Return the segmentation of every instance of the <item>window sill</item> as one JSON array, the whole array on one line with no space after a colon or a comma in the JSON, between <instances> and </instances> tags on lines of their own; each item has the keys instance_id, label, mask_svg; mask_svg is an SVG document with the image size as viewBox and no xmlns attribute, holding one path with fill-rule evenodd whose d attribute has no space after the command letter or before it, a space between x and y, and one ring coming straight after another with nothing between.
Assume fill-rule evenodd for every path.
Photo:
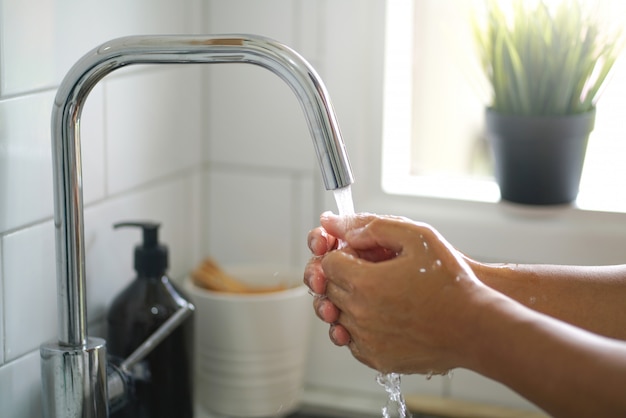
<instances>
[{"instance_id":1,"label":"window sill","mask_svg":"<svg viewBox=\"0 0 626 418\"><path fill-rule=\"evenodd\" d=\"M492 180L486 179L480 180L476 179L432 176L384 176L383 185L383 191L388 194L440 199L469 201L474 202L495 203L500 200L498 187Z\"/></svg>"},{"instance_id":2,"label":"window sill","mask_svg":"<svg viewBox=\"0 0 626 418\"><path fill-rule=\"evenodd\" d=\"M497 204L501 201L498 187L495 181L489 178L479 179L430 176L384 176L382 187L384 192L391 195L446 200L474 202ZM626 214L626 193L618 192L608 196L605 190L598 190L588 186L583 181L577 200L570 205L544 206L515 205L528 211L541 211L567 208L568 210L589 211Z\"/></svg>"},{"instance_id":3,"label":"window sill","mask_svg":"<svg viewBox=\"0 0 626 418\"><path fill-rule=\"evenodd\" d=\"M383 182L383 188L361 187L356 182L353 188L357 209L376 213L399 215L431 224L436 228L457 248L476 259L488 262L546 263L591 265L608 264L623 264L626 260L626 213L607 209L615 206L602 206L597 202L590 206L583 205L592 195L583 196L573 205L537 206L520 205L500 200L496 184L488 179L471 185L472 181L460 182L453 186L445 183L430 182L415 178L400 182ZM602 201L608 205L612 202Z\"/></svg>"}]
</instances>

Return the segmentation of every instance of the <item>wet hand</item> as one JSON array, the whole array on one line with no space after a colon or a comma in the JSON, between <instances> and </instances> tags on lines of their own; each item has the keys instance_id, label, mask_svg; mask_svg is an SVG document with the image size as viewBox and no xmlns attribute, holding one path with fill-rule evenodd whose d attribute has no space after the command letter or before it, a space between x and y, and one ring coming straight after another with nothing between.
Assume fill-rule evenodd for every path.
<instances>
[{"instance_id":1,"label":"wet hand","mask_svg":"<svg viewBox=\"0 0 626 418\"><path fill-rule=\"evenodd\" d=\"M350 229L361 227L369 222L371 214L360 214L352 216L338 216L326 211L320 218L321 226L310 231L307 240L309 249L313 255L305 268L304 282L315 296L313 304L315 312L320 319L330 324L329 335L332 342L342 347L350 342L350 335L342 325L337 323L340 313L336 306L325 296L327 281L320 263L323 256L329 252L338 248L340 241ZM379 258L383 255L373 252L369 254L362 254L363 257Z\"/></svg>"},{"instance_id":2,"label":"wet hand","mask_svg":"<svg viewBox=\"0 0 626 418\"><path fill-rule=\"evenodd\" d=\"M325 286L325 295L332 306L317 301L317 309L326 312L318 315L324 319L336 315L332 331L335 341L349 335L349 348L357 359L379 371L407 373L441 373L458 366L460 350L472 317L476 313L471 302L482 286L460 254L431 227L402 218L360 215L347 228L340 226L348 221L333 216L321 222L327 232L341 237L347 244L347 248L328 252L318 262Z\"/></svg>"},{"instance_id":3,"label":"wet hand","mask_svg":"<svg viewBox=\"0 0 626 418\"><path fill-rule=\"evenodd\" d=\"M310 231L308 235L308 246L313 256L309 261L305 268L304 277L304 282L315 296L313 302L315 314L323 321L330 324L329 335L332 342L339 346L343 346L348 344L350 340L350 336L343 326L335 324L339 317L339 311L334 304L325 297L326 285L326 279L321 264L322 257L328 252L336 249L339 241L336 237L331 235L321 226Z\"/></svg>"},{"instance_id":4,"label":"wet hand","mask_svg":"<svg viewBox=\"0 0 626 418\"><path fill-rule=\"evenodd\" d=\"M304 282L315 296L313 304L315 312L320 319L330 324L329 335L332 342L340 346L348 345L350 341L350 333L338 322L340 311L325 295L327 282L321 263L323 256L329 252L337 249L341 240L345 238L347 232L354 229L363 227L377 216L365 213L348 216L339 216L329 212L324 212L320 218L321 226L310 231L307 240L309 248L313 255L306 266L304 276ZM353 255L372 261L378 261L388 259L396 255L383 247L374 247L370 248L363 248ZM351 250L344 249L344 253Z\"/></svg>"}]
</instances>

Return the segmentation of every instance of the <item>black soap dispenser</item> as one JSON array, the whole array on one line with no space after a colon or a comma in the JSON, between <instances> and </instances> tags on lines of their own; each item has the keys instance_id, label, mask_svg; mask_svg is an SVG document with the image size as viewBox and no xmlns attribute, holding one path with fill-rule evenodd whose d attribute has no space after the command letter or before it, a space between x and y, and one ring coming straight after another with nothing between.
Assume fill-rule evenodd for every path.
<instances>
[{"instance_id":1,"label":"black soap dispenser","mask_svg":"<svg viewBox=\"0 0 626 418\"><path fill-rule=\"evenodd\" d=\"M168 248L158 243L158 223L148 222L122 222L114 225L115 228L124 227L137 227L143 229L143 243L135 247L134 256L134 266L137 273L136 279L113 300L107 316L108 327L107 350L113 362L119 364L132 353L166 321L183 306L190 305L187 298L171 281L166 274L168 266ZM128 403L117 411L113 412L111 416L117 418L193 418L191 359L192 348L193 316L190 315L146 356L144 360L135 365L130 372L132 385Z\"/></svg>"}]
</instances>

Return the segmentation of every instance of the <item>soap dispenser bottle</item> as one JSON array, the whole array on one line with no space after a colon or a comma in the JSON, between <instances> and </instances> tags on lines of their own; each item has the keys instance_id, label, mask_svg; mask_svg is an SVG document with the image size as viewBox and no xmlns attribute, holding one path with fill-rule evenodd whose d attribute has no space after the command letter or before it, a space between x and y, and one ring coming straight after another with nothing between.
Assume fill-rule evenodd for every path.
<instances>
[{"instance_id":1,"label":"soap dispenser bottle","mask_svg":"<svg viewBox=\"0 0 626 418\"><path fill-rule=\"evenodd\" d=\"M183 306L191 305L187 298L166 275L168 264L168 248L158 243L158 223L148 222L122 222L114 225L115 228L124 227L137 227L143 229L143 243L135 247L134 256L134 267L138 276L112 302L107 317L108 328L107 349L113 363L119 364L132 353L166 321ZM193 324L191 315L149 353L144 360L135 365L130 372L132 385L128 403L117 411L113 412L111 416L117 418L193 418L191 361Z\"/></svg>"}]
</instances>

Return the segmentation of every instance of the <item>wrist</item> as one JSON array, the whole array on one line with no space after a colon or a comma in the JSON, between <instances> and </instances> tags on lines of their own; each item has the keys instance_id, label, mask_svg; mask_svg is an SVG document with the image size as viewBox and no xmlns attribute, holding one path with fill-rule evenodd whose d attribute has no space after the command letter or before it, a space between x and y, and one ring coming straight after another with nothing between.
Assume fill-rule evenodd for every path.
<instances>
[{"instance_id":1,"label":"wrist","mask_svg":"<svg viewBox=\"0 0 626 418\"><path fill-rule=\"evenodd\" d=\"M471 319L472 323L469 327L472 331L462 349L461 367L465 368L490 377L495 377L491 369L494 364L498 364L498 357L511 349L510 345L512 341L509 333L517 327L516 322L525 317L525 308L514 300L499 292L490 288L485 288L480 296L480 300L476 305L476 312Z\"/></svg>"},{"instance_id":2,"label":"wrist","mask_svg":"<svg viewBox=\"0 0 626 418\"><path fill-rule=\"evenodd\" d=\"M494 278L498 276L494 272L495 266L490 264L483 263L472 259L466 256L463 257L477 278L484 284L488 286L493 288Z\"/></svg>"},{"instance_id":3,"label":"wrist","mask_svg":"<svg viewBox=\"0 0 626 418\"><path fill-rule=\"evenodd\" d=\"M479 262L466 257L466 261L478 279L488 287L516 300L518 300L516 293L520 291L520 281L531 279L527 274L517 268L516 265L508 264L492 264Z\"/></svg>"}]
</instances>

